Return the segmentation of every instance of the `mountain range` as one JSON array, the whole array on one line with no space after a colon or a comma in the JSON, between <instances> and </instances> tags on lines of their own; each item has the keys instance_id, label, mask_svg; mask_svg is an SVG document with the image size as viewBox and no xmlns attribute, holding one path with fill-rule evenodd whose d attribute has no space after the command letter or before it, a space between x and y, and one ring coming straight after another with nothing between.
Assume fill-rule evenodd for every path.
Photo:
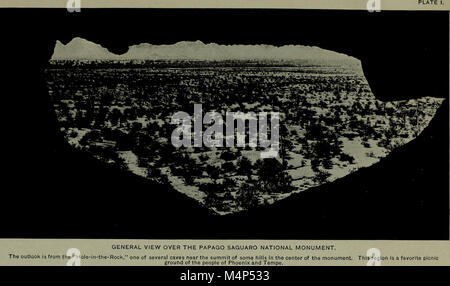
<instances>
[{"instance_id":1,"label":"mountain range","mask_svg":"<svg viewBox=\"0 0 450 286\"><path fill-rule=\"evenodd\" d=\"M213 60L292 60L334 61L345 61L358 63L359 60L346 55L316 47L297 45L287 45L278 47L270 45L221 45L214 43L210 43L206 44L200 41L191 42L187 41L178 42L174 44L166 45L155 45L147 43L131 46L126 53L119 55L112 53L102 46L82 38L76 37L66 44L57 41L51 60Z\"/></svg>"}]
</instances>

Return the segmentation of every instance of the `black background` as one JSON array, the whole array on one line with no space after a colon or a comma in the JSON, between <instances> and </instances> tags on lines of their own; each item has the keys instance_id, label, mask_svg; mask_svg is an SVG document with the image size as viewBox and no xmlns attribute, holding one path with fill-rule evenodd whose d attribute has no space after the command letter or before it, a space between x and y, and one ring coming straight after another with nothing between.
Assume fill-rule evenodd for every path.
<instances>
[{"instance_id":1,"label":"black background","mask_svg":"<svg viewBox=\"0 0 450 286\"><path fill-rule=\"evenodd\" d=\"M448 12L391 12L371 13L363 11L247 10L113 10L82 9L81 13L70 14L64 9L1 9L0 13L3 83L0 88L2 118L2 183L0 202L1 237L142 238L185 238L230 239L247 238L272 239L449 239L449 128L448 124L449 48ZM428 96L447 98L427 129L415 140L395 150L392 154L375 165L361 170L337 181L311 189L281 202L245 213L220 217L211 215L194 201L174 191L167 190L133 174L121 172L69 147L59 132L46 86L43 72L58 39L66 43L77 35L99 44L116 53L124 53L130 45L145 42L156 44L198 40L223 44L293 44L314 45L361 58L365 74L376 97L384 101Z\"/></svg>"}]
</instances>

